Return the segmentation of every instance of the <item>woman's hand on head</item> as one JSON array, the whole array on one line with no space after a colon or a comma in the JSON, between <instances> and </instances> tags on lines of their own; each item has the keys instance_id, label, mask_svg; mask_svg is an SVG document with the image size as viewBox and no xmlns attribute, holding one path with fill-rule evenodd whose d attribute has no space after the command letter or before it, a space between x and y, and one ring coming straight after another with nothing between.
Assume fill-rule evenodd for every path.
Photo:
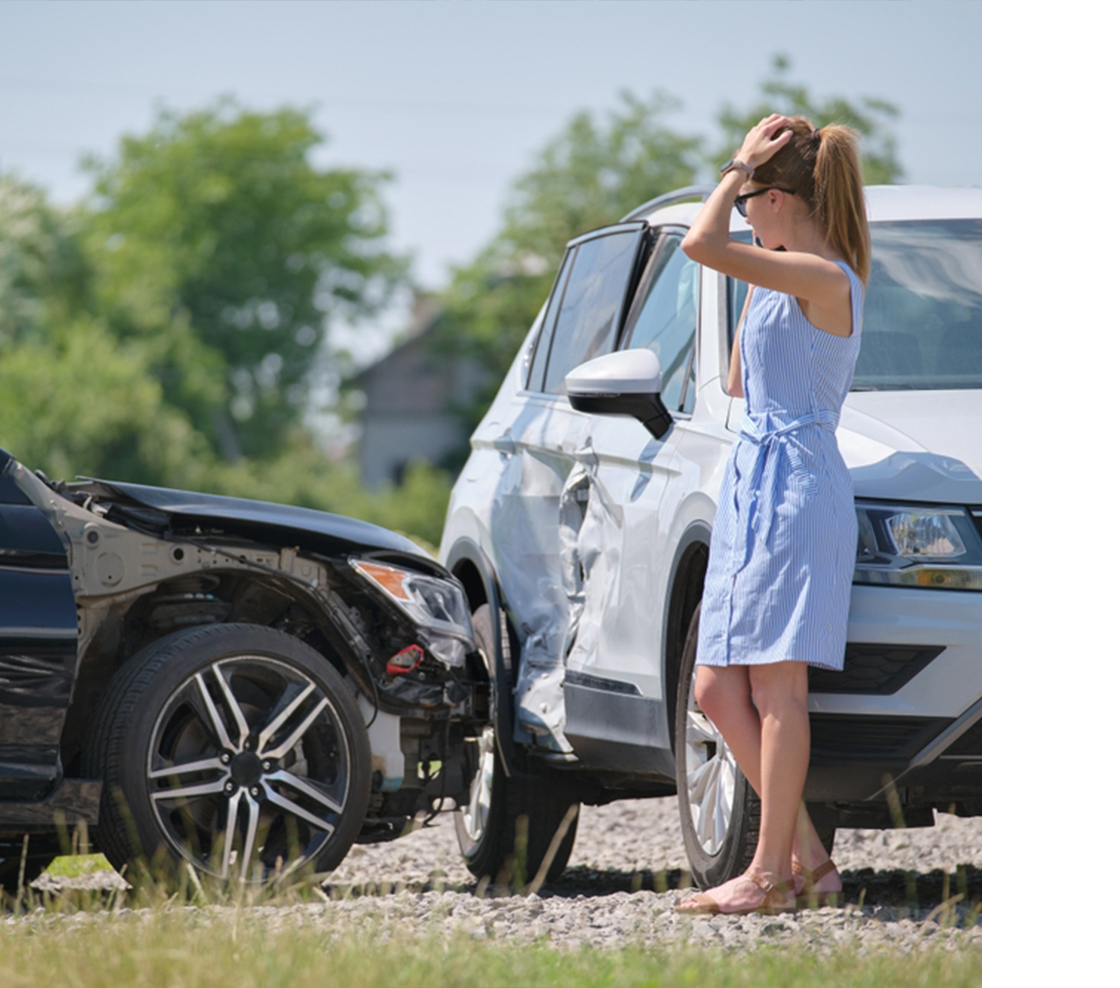
<instances>
[{"instance_id":1,"label":"woman's hand on head","mask_svg":"<svg viewBox=\"0 0 1120 988\"><path fill-rule=\"evenodd\" d=\"M739 151L736 155L736 159L750 166L753 170L769 159L793 137L793 131L789 129L791 122L787 117L777 114L771 114L753 127L746 135Z\"/></svg>"}]
</instances>

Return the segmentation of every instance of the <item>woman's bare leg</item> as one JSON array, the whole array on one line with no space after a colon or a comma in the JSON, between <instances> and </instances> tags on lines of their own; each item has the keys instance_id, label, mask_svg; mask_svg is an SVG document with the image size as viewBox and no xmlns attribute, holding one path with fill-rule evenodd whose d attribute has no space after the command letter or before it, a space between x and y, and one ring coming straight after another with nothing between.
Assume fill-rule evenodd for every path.
<instances>
[{"instance_id":1,"label":"woman's bare leg","mask_svg":"<svg viewBox=\"0 0 1120 988\"><path fill-rule=\"evenodd\" d=\"M772 881L782 881L792 876L791 865L794 839L808 765L810 736L807 703L807 669L804 662L781 662L749 667L751 693L760 724L760 778L761 822L759 840L749 871L763 874Z\"/></svg>"},{"instance_id":2,"label":"woman's bare leg","mask_svg":"<svg viewBox=\"0 0 1120 988\"><path fill-rule=\"evenodd\" d=\"M760 848L768 859L774 852L774 837L768 834L776 821L767 819L762 766L763 725L752 689L752 670L772 668L763 666L750 667L744 666L718 667L701 666L697 669L696 698L701 708L718 729L734 755L747 780L763 801L763 828L770 838L764 847L760 838ZM808 726L806 701L807 681L804 663L781 663L776 675L763 672L759 678L772 734L780 734L781 719L789 720L791 714L780 711L778 701L791 685L794 702L793 723L803 723L804 739L796 742L795 761L807 764ZM788 878L792 863L797 862L809 872L829 859L801 799L805 769L797 769L795 824L787 831L790 850L786 856L787 866L777 870L782 879ZM722 902L726 893L740 891L755 896L758 886L743 887L742 881L738 879L712 890ZM839 875L833 874L821 880L818 891L839 891ZM749 871L761 869L761 858L757 852ZM784 760L779 752L779 772L785 772ZM786 831L786 823L781 823L778 828Z\"/></svg>"},{"instance_id":3,"label":"woman's bare leg","mask_svg":"<svg viewBox=\"0 0 1120 988\"><path fill-rule=\"evenodd\" d=\"M749 666L720 667L702 666L697 669L696 697L701 708L717 728L734 755L742 772L756 793L762 789L760 759L761 727L750 689ZM829 856L804 805L800 802L791 860L810 872L826 862Z\"/></svg>"}]
</instances>

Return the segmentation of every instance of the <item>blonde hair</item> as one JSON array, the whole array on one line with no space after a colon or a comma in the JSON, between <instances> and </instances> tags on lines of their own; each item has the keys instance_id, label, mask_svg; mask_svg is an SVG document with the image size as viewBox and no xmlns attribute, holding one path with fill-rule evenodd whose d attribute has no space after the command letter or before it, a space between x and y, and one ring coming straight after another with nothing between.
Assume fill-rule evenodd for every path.
<instances>
[{"instance_id":1,"label":"blonde hair","mask_svg":"<svg viewBox=\"0 0 1120 988\"><path fill-rule=\"evenodd\" d=\"M792 139L770 159L755 170L754 182L791 189L808 204L812 218L820 225L828 242L866 285L870 272L870 237L863 191L857 133L846 125L830 124L818 130L804 117L791 118Z\"/></svg>"}]
</instances>

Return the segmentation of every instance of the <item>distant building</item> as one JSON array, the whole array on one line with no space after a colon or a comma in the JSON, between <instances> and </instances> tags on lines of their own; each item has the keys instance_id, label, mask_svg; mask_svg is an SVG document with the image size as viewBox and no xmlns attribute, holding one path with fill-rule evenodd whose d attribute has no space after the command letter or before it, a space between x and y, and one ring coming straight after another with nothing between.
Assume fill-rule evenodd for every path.
<instances>
[{"instance_id":1,"label":"distant building","mask_svg":"<svg viewBox=\"0 0 1120 988\"><path fill-rule=\"evenodd\" d=\"M415 460L439 462L466 442L461 419L452 414L451 408L468 405L483 375L477 363L465 358L444 358L434 351L433 340L441 309L430 299L417 300L405 342L354 378L367 397L360 421L359 460L363 485L370 489L399 483L408 464Z\"/></svg>"}]
</instances>

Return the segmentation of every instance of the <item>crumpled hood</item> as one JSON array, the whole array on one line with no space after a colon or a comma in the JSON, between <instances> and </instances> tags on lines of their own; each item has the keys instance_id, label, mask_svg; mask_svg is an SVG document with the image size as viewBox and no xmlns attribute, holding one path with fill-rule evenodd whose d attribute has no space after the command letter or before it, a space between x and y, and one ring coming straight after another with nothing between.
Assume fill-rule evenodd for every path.
<instances>
[{"instance_id":1,"label":"crumpled hood","mask_svg":"<svg viewBox=\"0 0 1120 988\"><path fill-rule=\"evenodd\" d=\"M981 423L982 393L981 389L952 391L890 391L850 393L845 403L837 435L839 447L850 469L857 497L974 505L982 505Z\"/></svg>"},{"instance_id":2,"label":"crumpled hood","mask_svg":"<svg viewBox=\"0 0 1120 988\"><path fill-rule=\"evenodd\" d=\"M163 512L182 520L195 519L219 526L229 532L269 541L278 539L300 543L304 548L317 547L333 553L352 546L354 550L388 550L416 557L433 566L438 565L424 549L402 536L376 525L351 518L311 509L216 495L190 492L121 482L99 480L94 482L115 495L112 500L128 501Z\"/></svg>"}]
</instances>

